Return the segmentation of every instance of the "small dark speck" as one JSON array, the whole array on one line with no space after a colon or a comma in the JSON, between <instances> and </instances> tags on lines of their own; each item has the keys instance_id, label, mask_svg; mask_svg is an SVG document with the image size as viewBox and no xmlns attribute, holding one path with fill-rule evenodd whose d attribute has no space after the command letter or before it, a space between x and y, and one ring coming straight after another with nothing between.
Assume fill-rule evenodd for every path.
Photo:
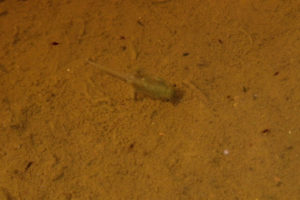
<instances>
[{"instance_id":1,"label":"small dark speck","mask_svg":"<svg viewBox=\"0 0 300 200\"><path fill-rule=\"evenodd\" d=\"M234 100L233 99L230 95L227 95L226 98L230 100Z\"/></svg>"},{"instance_id":2,"label":"small dark speck","mask_svg":"<svg viewBox=\"0 0 300 200\"><path fill-rule=\"evenodd\" d=\"M135 145L135 143L131 143L129 147L129 149L133 149Z\"/></svg>"},{"instance_id":3,"label":"small dark speck","mask_svg":"<svg viewBox=\"0 0 300 200\"><path fill-rule=\"evenodd\" d=\"M286 146L286 150L293 150L293 146L288 146L287 148Z\"/></svg>"},{"instance_id":4,"label":"small dark speck","mask_svg":"<svg viewBox=\"0 0 300 200\"><path fill-rule=\"evenodd\" d=\"M121 46L121 48L124 52L127 48L126 46Z\"/></svg>"},{"instance_id":5,"label":"small dark speck","mask_svg":"<svg viewBox=\"0 0 300 200\"><path fill-rule=\"evenodd\" d=\"M206 60L206 59L202 59L195 65L200 68L208 67L210 65L209 61Z\"/></svg>"},{"instance_id":6,"label":"small dark speck","mask_svg":"<svg viewBox=\"0 0 300 200\"><path fill-rule=\"evenodd\" d=\"M141 26L144 26L143 22L140 20L138 20L137 23L138 24Z\"/></svg>"},{"instance_id":7,"label":"small dark speck","mask_svg":"<svg viewBox=\"0 0 300 200\"><path fill-rule=\"evenodd\" d=\"M120 40L125 40L125 36L120 36Z\"/></svg>"},{"instance_id":8,"label":"small dark speck","mask_svg":"<svg viewBox=\"0 0 300 200\"><path fill-rule=\"evenodd\" d=\"M59 45L59 43L54 41L55 42L50 43L54 46Z\"/></svg>"},{"instance_id":9,"label":"small dark speck","mask_svg":"<svg viewBox=\"0 0 300 200\"><path fill-rule=\"evenodd\" d=\"M265 129L261 132L264 134L267 134L271 132L271 130L269 129Z\"/></svg>"},{"instance_id":10,"label":"small dark speck","mask_svg":"<svg viewBox=\"0 0 300 200\"><path fill-rule=\"evenodd\" d=\"M187 52L183 53L182 56L185 56L183 57L188 56L191 54Z\"/></svg>"},{"instance_id":11,"label":"small dark speck","mask_svg":"<svg viewBox=\"0 0 300 200\"><path fill-rule=\"evenodd\" d=\"M279 75L279 72L278 71L274 73L273 76L275 76Z\"/></svg>"},{"instance_id":12,"label":"small dark speck","mask_svg":"<svg viewBox=\"0 0 300 200\"><path fill-rule=\"evenodd\" d=\"M244 86L243 88L243 92L245 93L250 89Z\"/></svg>"},{"instance_id":13,"label":"small dark speck","mask_svg":"<svg viewBox=\"0 0 300 200\"><path fill-rule=\"evenodd\" d=\"M0 13L0 18L2 16L6 16L8 13L8 11L6 10L1 12Z\"/></svg>"},{"instance_id":14,"label":"small dark speck","mask_svg":"<svg viewBox=\"0 0 300 200\"><path fill-rule=\"evenodd\" d=\"M279 182L275 185L278 187L279 187L283 184L282 183L281 181L277 181Z\"/></svg>"},{"instance_id":15,"label":"small dark speck","mask_svg":"<svg viewBox=\"0 0 300 200\"><path fill-rule=\"evenodd\" d=\"M223 41L220 39L218 39L218 42L221 44L223 44Z\"/></svg>"},{"instance_id":16,"label":"small dark speck","mask_svg":"<svg viewBox=\"0 0 300 200\"><path fill-rule=\"evenodd\" d=\"M27 166L25 167L25 171L26 171L32 166L33 162L28 162Z\"/></svg>"},{"instance_id":17,"label":"small dark speck","mask_svg":"<svg viewBox=\"0 0 300 200\"><path fill-rule=\"evenodd\" d=\"M0 3L4 2L6 0L0 0Z\"/></svg>"},{"instance_id":18,"label":"small dark speck","mask_svg":"<svg viewBox=\"0 0 300 200\"><path fill-rule=\"evenodd\" d=\"M199 63L198 62L197 67L202 68L200 67L204 67L208 64L204 63Z\"/></svg>"}]
</instances>

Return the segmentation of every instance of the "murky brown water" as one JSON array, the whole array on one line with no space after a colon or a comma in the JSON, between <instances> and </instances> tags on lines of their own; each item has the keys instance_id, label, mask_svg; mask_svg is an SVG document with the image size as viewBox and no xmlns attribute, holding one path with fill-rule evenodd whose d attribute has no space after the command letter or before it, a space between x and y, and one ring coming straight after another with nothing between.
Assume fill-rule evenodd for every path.
<instances>
[{"instance_id":1,"label":"murky brown water","mask_svg":"<svg viewBox=\"0 0 300 200\"><path fill-rule=\"evenodd\" d=\"M9 200L53 199L72 200L87 199L160 200L285 200L300 200L300 122L300 2L295 0L288 1L270 0L265 1L169 0L115 0L111 1L47 0L0 0L0 199ZM143 97L135 98L131 86L102 72L94 66L85 63L89 58L104 66L125 74L133 74L138 70L163 79L173 84L185 94L177 105Z\"/></svg>"}]
</instances>

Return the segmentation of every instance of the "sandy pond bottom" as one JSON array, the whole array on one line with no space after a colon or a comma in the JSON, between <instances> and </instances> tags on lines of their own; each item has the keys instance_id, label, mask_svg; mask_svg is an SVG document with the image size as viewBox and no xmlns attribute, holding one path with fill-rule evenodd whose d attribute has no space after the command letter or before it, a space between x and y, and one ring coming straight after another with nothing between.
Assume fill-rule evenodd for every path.
<instances>
[{"instance_id":1,"label":"sandy pond bottom","mask_svg":"<svg viewBox=\"0 0 300 200\"><path fill-rule=\"evenodd\" d=\"M269 0L265 1L169 0L118 0L106 1L88 0L84 1L74 0L0 0L0 200L99 200L161 200L300 200L300 56L300 2L296 0L286 1ZM101 72L98 68L85 63L89 59L123 74L133 74L138 70L170 82L183 92L183 97L176 105L147 98L134 98L132 86Z\"/></svg>"}]
</instances>

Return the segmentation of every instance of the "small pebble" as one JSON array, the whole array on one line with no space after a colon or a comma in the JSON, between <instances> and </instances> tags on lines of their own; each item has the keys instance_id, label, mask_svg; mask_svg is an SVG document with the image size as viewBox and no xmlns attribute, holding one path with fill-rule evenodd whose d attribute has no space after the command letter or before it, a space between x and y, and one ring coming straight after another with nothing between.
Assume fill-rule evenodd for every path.
<instances>
[{"instance_id":1,"label":"small pebble","mask_svg":"<svg viewBox=\"0 0 300 200\"><path fill-rule=\"evenodd\" d=\"M224 155L228 155L229 154L229 150L225 149L223 153Z\"/></svg>"}]
</instances>

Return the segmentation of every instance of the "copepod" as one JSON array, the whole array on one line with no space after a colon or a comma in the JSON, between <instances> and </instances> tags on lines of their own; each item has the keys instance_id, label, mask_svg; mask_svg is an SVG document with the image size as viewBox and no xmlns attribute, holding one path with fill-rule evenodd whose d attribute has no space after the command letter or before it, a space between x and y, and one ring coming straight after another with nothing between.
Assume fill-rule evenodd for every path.
<instances>
[{"instance_id":1,"label":"copepod","mask_svg":"<svg viewBox=\"0 0 300 200\"><path fill-rule=\"evenodd\" d=\"M127 83L131 84L134 88L137 93L140 93L145 95L153 99L156 99L164 101L169 101L175 103L179 100L179 97L178 92L175 87L163 80L164 79L154 78L138 73L135 75L125 75L121 74L118 72L105 67L98 64L89 60L88 63L95 66L102 71Z\"/></svg>"}]
</instances>

